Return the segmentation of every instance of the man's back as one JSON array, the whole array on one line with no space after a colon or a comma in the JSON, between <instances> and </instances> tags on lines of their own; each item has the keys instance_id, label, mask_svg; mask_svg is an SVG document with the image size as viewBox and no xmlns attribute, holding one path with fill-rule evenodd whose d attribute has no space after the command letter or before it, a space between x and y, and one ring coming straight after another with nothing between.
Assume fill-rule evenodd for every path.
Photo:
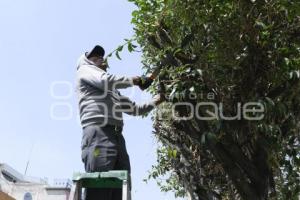
<instances>
[{"instance_id":1,"label":"man's back","mask_svg":"<svg viewBox=\"0 0 300 200\"><path fill-rule=\"evenodd\" d=\"M79 101L79 108L81 121L83 127L93 124L105 124L107 123L112 125L123 126L122 115L120 104L120 92L115 88L124 88L132 86L132 79L124 77L120 77L108 74L103 70L93 65L87 59L84 55L80 58L77 73L77 89Z\"/></svg>"}]
</instances>

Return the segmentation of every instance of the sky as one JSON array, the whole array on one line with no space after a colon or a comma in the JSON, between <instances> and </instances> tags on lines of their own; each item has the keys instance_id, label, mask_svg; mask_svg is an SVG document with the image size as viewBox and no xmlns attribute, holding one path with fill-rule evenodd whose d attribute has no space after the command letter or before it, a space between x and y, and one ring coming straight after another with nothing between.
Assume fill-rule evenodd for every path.
<instances>
[{"instance_id":1,"label":"sky","mask_svg":"<svg viewBox=\"0 0 300 200\"><path fill-rule=\"evenodd\" d=\"M112 51L127 38L131 38L133 34L133 28L130 23L131 13L135 8L132 3L122 0L16 0L0 0L0 56L1 60L0 69L0 123L1 127L0 136L0 163L6 163L21 173L25 173L26 164L29 159L27 175L37 177L53 179L58 178L71 178L74 171L84 171L80 156L81 154L80 147L82 132L78 117L77 101L75 89L76 63L80 55L90 49L96 44L101 44L108 53ZM157 142L152 133L152 122L150 117L144 118L125 117L125 124L123 132L131 162L132 170L133 188L132 192L134 200L171 200L175 199L173 193L161 193L154 180L146 184L143 180L147 175L152 165L156 163L156 152ZM125 51L121 53L122 61L114 57L109 60L110 67L109 72L113 74L132 76L142 74L140 53L129 53ZM152 97L146 92L141 92L136 87L122 92L134 100L141 103Z\"/></svg>"}]
</instances>

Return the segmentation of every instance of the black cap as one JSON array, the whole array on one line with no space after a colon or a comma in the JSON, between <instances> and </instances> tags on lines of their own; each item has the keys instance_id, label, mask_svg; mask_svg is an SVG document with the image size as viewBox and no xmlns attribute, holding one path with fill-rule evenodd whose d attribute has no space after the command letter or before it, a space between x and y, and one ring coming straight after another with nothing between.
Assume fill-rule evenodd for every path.
<instances>
[{"instance_id":1,"label":"black cap","mask_svg":"<svg viewBox=\"0 0 300 200\"><path fill-rule=\"evenodd\" d=\"M103 57L105 53L105 52L104 48L99 45L96 45L91 51L86 54L86 57L89 58L93 56L99 56Z\"/></svg>"}]
</instances>

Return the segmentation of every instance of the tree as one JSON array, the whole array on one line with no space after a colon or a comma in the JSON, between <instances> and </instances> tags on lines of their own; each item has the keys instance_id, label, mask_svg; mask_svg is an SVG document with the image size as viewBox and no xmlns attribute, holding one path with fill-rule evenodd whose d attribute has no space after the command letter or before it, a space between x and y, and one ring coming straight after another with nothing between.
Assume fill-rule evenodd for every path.
<instances>
[{"instance_id":1,"label":"tree","mask_svg":"<svg viewBox=\"0 0 300 200\"><path fill-rule=\"evenodd\" d=\"M162 185L163 190L175 189L178 195L189 194L192 199L235 199L254 200L277 199L297 199L300 191L300 139L299 135L300 107L300 83L299 79L300 57L300 2L296 0L268 0L264 1L246 0L235 1L221 0L128 0L138 7L132 14L136 40L142 49L144 69L148 72L158 65L162 66L159 79L149 91L156 93L156 85L160 82L165 83L168 102L162 105L154 117L154 133L161 143L161 148L158 149L158 164L154 166L150 177L156 178L162 175L167 175L167 185Z\"/></svg>"}]
</instances>

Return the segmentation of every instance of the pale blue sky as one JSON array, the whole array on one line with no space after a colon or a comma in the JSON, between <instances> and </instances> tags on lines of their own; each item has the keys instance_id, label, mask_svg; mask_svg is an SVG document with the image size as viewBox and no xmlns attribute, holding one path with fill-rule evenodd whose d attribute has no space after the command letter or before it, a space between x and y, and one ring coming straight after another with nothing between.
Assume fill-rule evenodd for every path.
<instances>
[{"instance_id":1,"label":"pale blue sky","mask_svg":"<svg viewBox=\"0 0 300 200\"><path fill-rule=\"evenodd\" d=\"M78 122L76 95L74 89L76 66L76 62L80 54L97 44L102 44L108 53L122 43L123 39L132 37L131 12L134 8L133 4L123 0L38 0L0 0L0 56L1 60L0 69L0 90L1 94L0 105L0 122L1 126L0 139L0 161L8 164L23 174L32 144L33 149L27 174L36 177L61 178L71 178L73 171L84 171L80 158L81 127ZM167 194L161 193L153 181L147 184L141 180L147 176L147 172L156 161L155 153L156 141L152 135L152 123L149 117L145 119L137 118L126 120L123 133L126 139L128 151L131 159L133 183L133 200L174 200L173 193ZM131 54L123 52L121 62L115 58L110 59L111 73L133 76L142 74L139 53ZM132 98L136 100L145 100L151 96L135 88L135 93ZM66 120L54 120L51 116L51 108L56 117L70 117ZM62 81L72 84L70 88L65 84L53 84ZM66 98L55 99L52 94L59 96L66 96ZM125 91L126 95L132 91Z\"/></svg>"}]
</instances>

